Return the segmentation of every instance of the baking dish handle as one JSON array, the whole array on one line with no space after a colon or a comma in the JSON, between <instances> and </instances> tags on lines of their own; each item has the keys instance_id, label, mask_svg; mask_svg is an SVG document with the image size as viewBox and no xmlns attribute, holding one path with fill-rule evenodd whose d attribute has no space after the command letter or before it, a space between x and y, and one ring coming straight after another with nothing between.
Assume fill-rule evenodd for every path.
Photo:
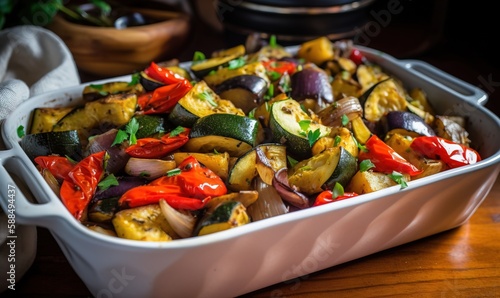
<instances>
[{"instance_id":1,"label":"baking dish handle","mask_svg":"<svg viewBox=\"0 0 500 298\"><path fill-rule=\"evenodd\" d=\"M27 187L32 191L35 196L40 196L46 190L42 190L45 186L39 184L36 179L26 179L26 177L33 177L33 175L20 159L15 156L13 148L8 150L0 150L0 206L4 211L16 224L35 225L48 228L57 222L54 220L64 214L63 205L53 201L38 204L32 203L24 193ZM29 186L27 182L25 187L20 187L15 181L9 171L21 177L26 181L30 181ZM11 163L13 164L7 171L6 164Z\"/></svg>"},{"instance_id":2,"label":"baking dish handle","mask_svg":"<svg viewBox=\"0 0 500 298\"><path fill-rule=\"evenodd\" d=\"M481 89L445 72L426 62L419 60L400 60L401 66L408 70L410 72L426 80L429 80L436 84L438 84L440 88L444 89L468 102L484 106L488 99L487 94Z\"/></svg>"}]
</instances>

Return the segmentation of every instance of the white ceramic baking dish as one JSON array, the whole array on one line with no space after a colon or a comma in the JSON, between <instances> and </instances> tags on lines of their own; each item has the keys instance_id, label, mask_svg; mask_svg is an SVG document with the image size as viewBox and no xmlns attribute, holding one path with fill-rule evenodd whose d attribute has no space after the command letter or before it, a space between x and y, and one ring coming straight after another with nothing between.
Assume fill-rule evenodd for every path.
<instances>
[{"instance_id":1,"label":"white ceramic baking dish","mask_svg":"<svg viewBox=\"0 0 500 298\"><path fill-rule=\"evenodd\" d=\"M13 177L22 177L38 203L29 203L27 195L16 186L16 217L19 223L46 227L51 231L71 265L95 297L233 297L333 266L459 226L466 222L488 194L500 171L500 119L482 106L487 100L486 94L476 87L447 74L421 61L396 59L373 49L359 47L367 57L401 79L407 87L421 87L427 92L437 111L442 114L467 116L470 137L484 159L476 164L451 170L408 183L409 187L403 190L396 186L347 200L290 213L210 235L167 242L142 242L110 237L89 230L74 219L47 185L18 144L19 139L16 132L19 125L27 126L31 112L35 107L64 105L77 100L80 96L83 86L68 88L34 97L17 108L4 123L2 135L9 149L0 152L0 202L3 209L7 209L7 186L15 185ZM108 80L126 79L130 77L121 77Z\"/></svg>"}]
</instances>

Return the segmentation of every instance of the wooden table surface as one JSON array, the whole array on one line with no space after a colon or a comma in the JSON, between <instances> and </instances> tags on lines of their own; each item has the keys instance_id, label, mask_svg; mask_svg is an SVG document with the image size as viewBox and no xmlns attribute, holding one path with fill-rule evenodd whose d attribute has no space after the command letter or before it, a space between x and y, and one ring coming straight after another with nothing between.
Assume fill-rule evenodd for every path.
<instances>
[{"instance_id":1,"label":"wooden table surface","mask_svg":"<svg viewBox=\"0 0 500 298\"><path fill-rule=\"evenodd\" d=\"M241 297L417 297L500 297L500 179L497 178L492 190L467 223L460 227L409 243L305 276L291 283L282 283L247 294ZM7 297L91 297L90 293L71 267L49 231L43 228L37 228L38 236L36 257L32 266L24 276L16 285L16 291L7 291L0 295ZM498 64L494 65L476 55L462 57L460 52L451 51L445 46L439 46L434 50L415 57L428 62L455 76L481 88L487 92L490 98L487 106L498 115L500 110L498 84ZM201 26L193 37L192 41L181 60L189 59L194 50L213 50L221 45L220 36ZM370 46L391 52L392 46L387 43L377 44L375 40ZM217 42L206 43L207 38ZM390 54L398 56L396 51Z\"/></svg>"}]
</instances>

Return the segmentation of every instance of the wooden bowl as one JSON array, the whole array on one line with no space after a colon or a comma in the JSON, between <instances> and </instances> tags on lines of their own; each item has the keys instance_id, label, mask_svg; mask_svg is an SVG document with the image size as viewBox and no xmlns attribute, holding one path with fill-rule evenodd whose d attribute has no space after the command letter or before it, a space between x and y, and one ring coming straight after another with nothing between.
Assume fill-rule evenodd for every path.
<instances>
[{"instance_id":1,"label":"wooden bowl","mask_svg":"<svg viewBox=\"0 0 500 298\"><path fill-rule=\"evenodd\" d=\"M78 68L85 73L102 77L108 77L129 74L143 69L152 61L156 61L170 59L180 52L187 41L191 27L190 17L184 13L143 9L136 9L144 15L163 20L157 23L121 29L89 26L72 23L57 15L48 27L63 40L71 52Z\"/></svg>"}]
</instances>

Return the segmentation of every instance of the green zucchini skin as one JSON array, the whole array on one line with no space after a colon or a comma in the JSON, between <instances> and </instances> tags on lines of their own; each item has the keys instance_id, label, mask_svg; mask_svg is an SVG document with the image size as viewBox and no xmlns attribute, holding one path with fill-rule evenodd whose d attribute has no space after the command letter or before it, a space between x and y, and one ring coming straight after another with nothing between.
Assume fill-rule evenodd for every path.
<instances>
[{"instance_id":1,"label":"green zucchini skin","mask_svg":"<svg viewBox=\"0 0 500 298\"><path fill-rule=\"evenodd\" d=\"M56 155L67 156L74 160L78 161L82 159L82 147L77 130L67 130L69 131L51 132L47 132L25 135L20 141L20 145L31 160L38 156Z\"/></svg>"},{"instance_id":2,"label":"green zucchini skin","mask_svg":"<svg viewBox=\"0 0 500 298\"><path fill-rule=\"evenodd\" d=\"M139 125L139 128L136 134L136 138L142 138L151 136L158 133L162 133L171 130L172 126L166 119L165 117L157 115L136 115L132 118L136 119Z\"/></svg>"},{"instance_id":3,"label":"green zucchini skin","mask_svg":"<svg viewBox=\"0 0 500 298\"><path fill-rule=\"evenodd\" d=\"M328 179L323 185L322 188L326 190L332 190L337 182L344 187L346 187L350 180L356 173L358 169L357 163L357 159L347 151L344 147L340 147L340 153L339 160L332 174Z\"/></svg>"},{"instance_id":4,"label":"green zucchini skin","mask_svg":"<svg viewBox=\"0 0 500 298\"><path fill-rule=\"evenodd\" d=\"M273 103L271 107L269 127L272 133L272 137L274 142L285 144L287 147L287 153L300 160L308 158L312 156L311 145L308 140L306 131L302 130L299 124L300 121L311 121L309 126L308 131L314 131L319 129L319 138L330 134L331 128L312 121L311 117L303 111L299 103L293 99L288 99Z\"/></svg>"},{"instance_id":5,"label":"green zucchini skin","mask_svg":"<svg viewBox=\"0 0 500 298\"><path fill-rule=\"evenodd\" d=\"M205 137L203 136L214 135L232 138L246 143L253 147L256 145L258 125L258 121L254 119L244 116L229 114L211 114L201 118L192 126L190 133L190 138Z\"/></svg>"},{"instance_id":6,"label":"green zucchini skin","mask_svg":"<svg viewBox=\"0 0 500 298\"><path fill-rule=\"evenodd\" d=\"M217 206L216 208L212 213L208 213L199 220L194 230L194 235L199 236L213 233L233 228L250 223L250 219L243 204L238 201L226 201Z\"/></svg>"}]
</instances>

